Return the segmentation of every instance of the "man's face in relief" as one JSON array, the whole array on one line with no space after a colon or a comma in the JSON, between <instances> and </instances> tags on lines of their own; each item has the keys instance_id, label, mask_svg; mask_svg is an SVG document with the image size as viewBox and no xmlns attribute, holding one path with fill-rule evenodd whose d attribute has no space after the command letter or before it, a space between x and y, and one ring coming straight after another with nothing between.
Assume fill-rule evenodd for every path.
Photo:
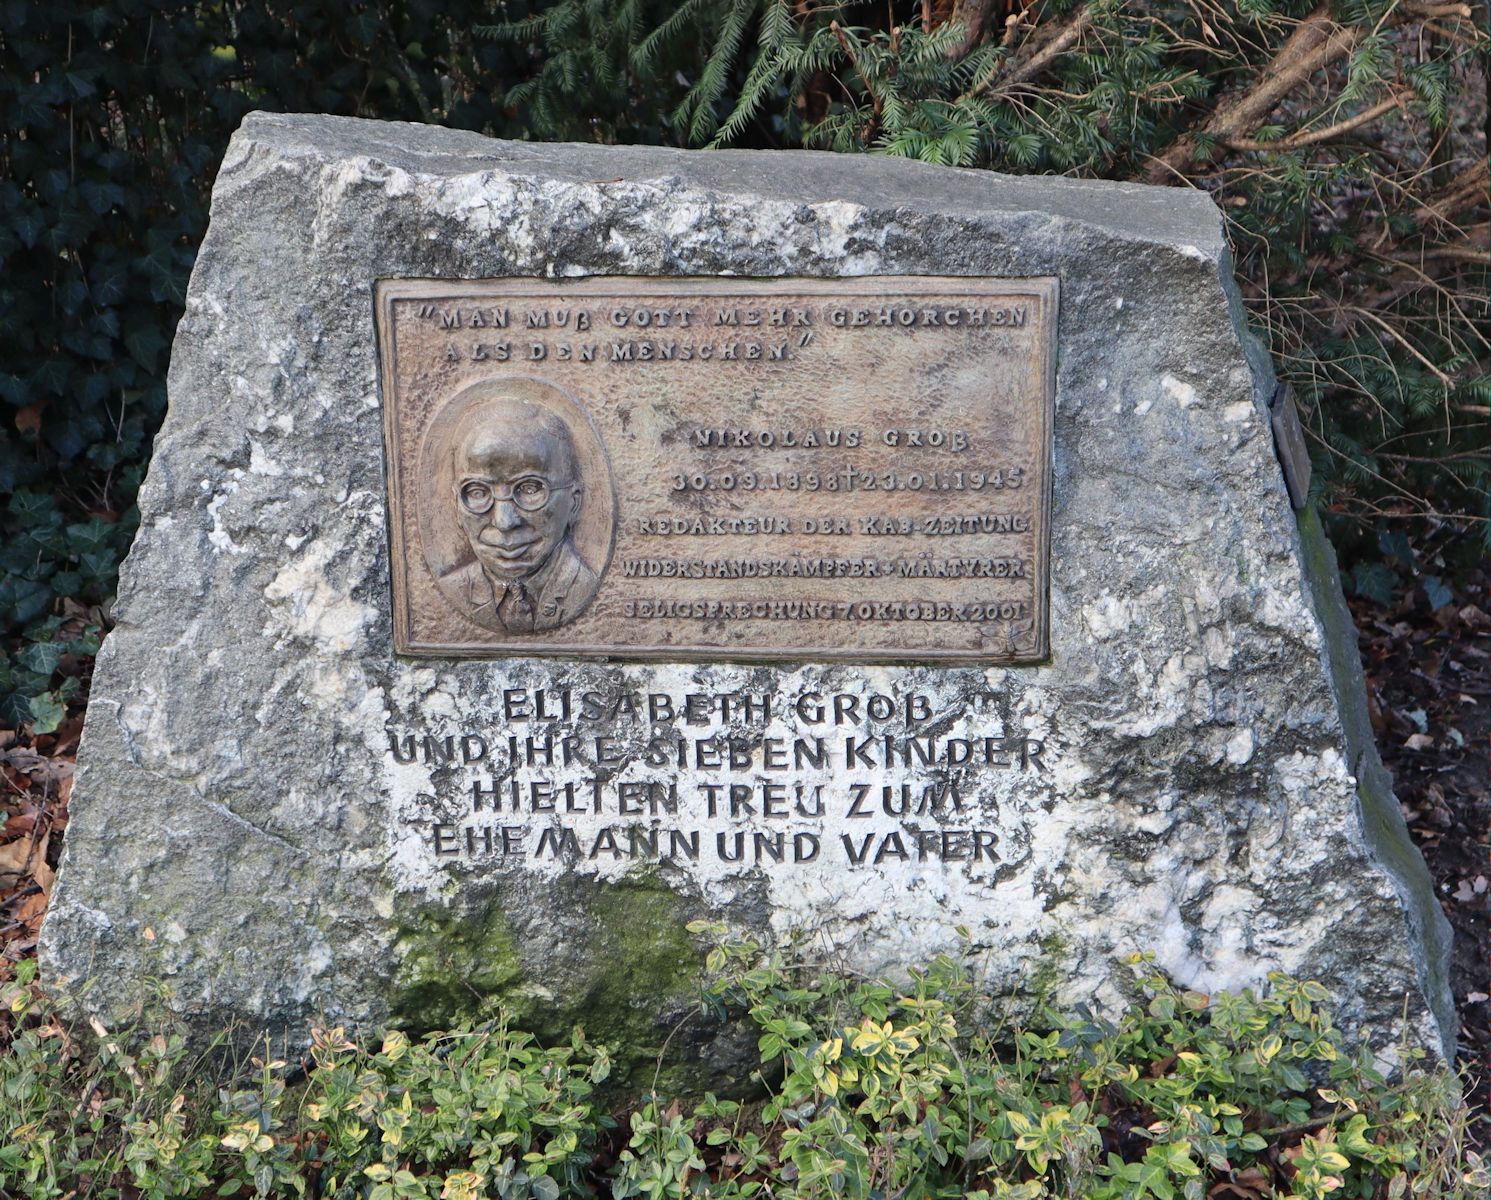
<instances>
[{"instance_id":1,"label":"man's face in relief","mask_svg":"<svg viewBox=\"0 0 1491 1200\"><path fill-rule=\"evenodd\" d=\"M566 426L558 417L542 407L513 400L490 406L454 453L459 520L479 563L492 579L511 581L524 579L539 571L562 544L580 509L581 496L573 447Z\"/></svg>"}]
</instances>

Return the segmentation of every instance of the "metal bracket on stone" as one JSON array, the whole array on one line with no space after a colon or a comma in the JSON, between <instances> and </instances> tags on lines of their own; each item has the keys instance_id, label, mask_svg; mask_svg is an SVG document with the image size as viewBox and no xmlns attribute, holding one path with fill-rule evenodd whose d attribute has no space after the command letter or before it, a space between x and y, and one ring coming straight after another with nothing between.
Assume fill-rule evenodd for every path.
<instances>
[{"instance_id":1,"label":"metal bracket on stone","mask_svg":"<svg viewBox=\"0 0 1491 1200\"><path fill-rule=\"evenodd\" d=\"M1276 452L1281 465L1286 485L1293 506L1297 511L1307 504L1311 474L1311 465L1291 384L1281 382L1276 385L1269 405Z\"/></svg>"}]
</instances>

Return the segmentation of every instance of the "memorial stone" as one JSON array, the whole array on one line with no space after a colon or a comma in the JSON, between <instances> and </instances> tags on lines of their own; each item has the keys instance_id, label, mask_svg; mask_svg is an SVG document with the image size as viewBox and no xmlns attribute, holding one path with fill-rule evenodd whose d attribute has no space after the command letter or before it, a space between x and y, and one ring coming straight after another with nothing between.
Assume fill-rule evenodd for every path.
<instances>
[{"instance_id":1,"label":"memorial stone","mask_svg":"<svg viewBox=\"0 0 1491 1200\"><path fill-rule=\"evenodd\" d=\"M1245 327L1216 208L1203 192L935 168L886 158L514 144L432 127L255 113L229 146L172 355L169 411L141 497L142 522L94 680L59 888L43 936L44 970L110 1019L160 979L179 1010L204 1027L231 1018L298 1037L312 1018L439 1027L496 1000L551 1037L578 1021L626 1057L650 1055L692 1001L701 969L695 917L775 940L807 935L861 969L893 971L965 945L997 992L1112 1010L1132 994L1128 956L1147 949L1179 984L1207 991L1261 984L1272 969L1322 979L1354 1036L1450 1051L1455 1027L1444 978L1448 933L1371 741L1353 630L1317 514L1293 506L1275 446L1275 381ZM698 1021L674 1045L707 1071L726 1048Z\"/></svg>"}]
</instances>

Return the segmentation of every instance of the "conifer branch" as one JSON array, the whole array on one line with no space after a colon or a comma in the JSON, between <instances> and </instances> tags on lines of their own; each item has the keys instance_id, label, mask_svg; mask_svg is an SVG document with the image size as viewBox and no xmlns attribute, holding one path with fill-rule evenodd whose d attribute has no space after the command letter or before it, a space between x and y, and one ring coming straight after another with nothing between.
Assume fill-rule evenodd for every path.
<instances>
[{"instance_id":1,"label":"conifer branch","mask_svg":"<svg viewBox=\"0 0 1491 1200\"><path fill-rule=\"evenodd\" d=\"M872 104L872 119L861 136L865 144L869 144L879 131L882 117L882 99L862 65L845 30L835 21L830 22L830 28L846 57L858 76Z\"/></svg>"},{"instance_id":2,"label":"conifer branch","mask_svg":"<svg viewBox=\"0 0 1491 1200\"><path fill-rule=\"evenodd\" d=\"M1294 91L1306 84L1314 74L1351 53L1365 36L1399 25L1448 17L1469 18L1472 9L1465 3L1399 3L1390 8L1374 30L1362 25L1341 26L1332 18L1328 1L1322 3L1301 21L1267 66L1259 72L1253 84L1223 99L1198 131L1187 133L1151 161L1143 174L1148 183L1167 183L1188 177L1208 142L1246 150L1278 149L1281 143L1258 143L1248 136ZM1297 134L1296 146L1311 144L1325 137ZM1379 111L1359 123L1381 115ZM1331 137L1344 130L1332 130Z\"/></svg>"},{"instance_id":3,"label":"conifer branch","mask_svg":"<svg viewBox=\"0 0 1491 1200\"><path fill-rule=\"evenodd\" d=\"M1451 218L1464 209L1485 200L1487 191L1488 169L1491 165L1487 155L1483 155L1473 165L1453 178L1445 187L1432 194L1411 216L1417 225L1422 226L1435 222L1449 222Z\"/></svg>"},{"instance_id":4,"label":"conifer branch","mask_svg":"<svg viewBox=\"0 0 1491 1200\"><path fill-rule=\"evenodd\" d=\"M1360 297L1356 304L1348 307L1332 304L1335 314L1330 323L1335 334L1344 334L1359 322L1364 313L1387 309L1423 288L1438 289L1458 314L1465 329L1484 348L1488 343L1477 322L1461 305L1460 300L1475 296L1451 292L1444 282L1461 278L1466 269L1485 265L1491 246L1491 225L1481 224L1467 230L1463 237L1453 242L1373 255L1378 261L1399 262L1403 265L1386 276L1380 286Z\"/></svg>"},{"instance_id":5,"label":"conifer branch","mask_svg":"<svg viewBox=\"0 0 1491 1200\"><path fill-rule=\"evenodd\" d=\"M397 72L412 95L423 121L430 124L436 123L436 116L418 76L397 39L392 39L390 44ZM385 25L392 24L387 11L381 11L381 5L379 14Z\"/></svg>"},{"instance_id":6,"label":"conifer branch","mask_svg":"<svg viewBox=\"0 0 1491 1200\"><path fill-rule=\"evenodd\" d=\"M948 50L946 58L950 62L959 62L982 41L993 16L995 5L994 0L955 0L949 20L950 24L962 25L962 35Z\"/></svg>"},{"instance_id":7,"label":"conifer branch","mask_svg":"<svg viewBox=\"0 0 1491 1200\"><path fill-rule=\"evenodd\" d=\"M1038 76L1057 58L1072 48L1093 26L1092 7L1084 5L1068 14L1060 21L1048 26L1037 25L1018 51L1001 62L1001 68L984 79L961 99L985 96L998 96Z\"/></svg>"},{"instance_id":8,"label":"conifer branch","mask_svg":"<svg viewBox=\"0 0 1491 1200\"><path fill-rule=\"evenodd\" d=\"M1409 262L1418 262L1431 259L1453 259L1481 265L1486 263L1491 247L1491 225L1484 223L1468 228L1464 237L1448 243L1392 252L1387 257L1396 261Z\"/></svg>"},{"instance_id":9,"label":"conifer branch","mask_svg":"<svg viewBox=\"0 0 1491 1200\"><path fill-rule=\"evenodd\" d=\"M1463 3L1429 4L1416 3L1410 3L1402 5L1402 10L1407 18L1416 21L1434 20L1445 17L1471 18L1473 14L1470 5Z\"/></svg>"},{"instance_id":10,"label":"conifer branch","mask_svg":"<svg viewBox=\"0 0 1491 1200\"><path fill-rule=\"evenodd\" d=\"M1000 88L1010 88L1024 83L1038 76L1058 57L1072 48L1092 29L1094 23L1092 6L1083 6L1069 14L1055 26L1050 27L1050 35L1041 38L1039 27L1022 47L1022 51L1031 51L1028 58L1021 60L1018 53L1009 71L999 80Z\"/></svg>"},{"instance_id":11,"label":"conifer branch","mask_svg":"<svg viewBox=\"0 0 1491 1200\"><path fill-rule=\"evenodd\" d=\"M1286 97L1305 84L1316 71L1351 52L1367 31L1359 26L1341 26L1332 19L1328 2L1319 4L1308 16L1304 17L1267 66L1260 71L1250 86L1223 99L1198 131L1187 133L1151 161L1143 173L1147 182L1159 184L1187 178L1207 143L1224 143L1251 134Z\"/></svg>"},{"instance_id":12,"label":"conifer branch","mask_svg":"<svg viewBox=\"0 0 1491 1200\"><path fill-rule=\"evenodd\" d=\"M1402 107L1412 96L1407 90L1399 90L1372 106L1355 115L1320 129L1305 131L1274 141L1261 141L1249 138L1232 138L1223 140L1222 144L1232 150L1255 151L1273 151L1290 150L1325 142L1368 124L1389 112Z\"/></svg>"}]
</instances>

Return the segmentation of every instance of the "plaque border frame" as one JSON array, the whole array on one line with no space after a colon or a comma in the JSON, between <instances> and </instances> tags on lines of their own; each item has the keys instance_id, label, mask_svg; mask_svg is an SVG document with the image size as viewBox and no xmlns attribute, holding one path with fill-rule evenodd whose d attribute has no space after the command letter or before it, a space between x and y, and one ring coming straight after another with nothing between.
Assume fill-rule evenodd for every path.
<instances>
[{"instance_id":1,"label":"plaque border frame","mask_svg":"<svg viewBox=\"0 0 1491 1200\"><path fill-rule=\"evenodd\" d=\"M1060 285L1058 276L876 274L859 276L587 275L556 278L525 276L474 278L378 277L373 284L377 397L382 411L385 506L394 654L407 658L478 660L533 658L655 663L684 662L799 664L1040 666L1050 663L1050 557L1054 477L1054 437ZM950 281L986 286L996 296L1038 295L1047 318L1035 345L1042 358L1040 420L1042 486L1036 504L1041 529L1035 545L1034 650L1013 656L974 649L858 650L807 646L783 648L692 645L630 647L596 643L512 642L426 643L413 637L406 570L408 547L403 533L400 464L393 448L399 444L393 391L397 377L397 351L392 334L392 306L397 300L427 299L433 302L486 295L525 297L551 296L566 291L578 296L602 296L634 286L660 288L679 295L708 295L723 288L739 295L781 296L786 286L798 295L828 297L883 293L887 288L907 297L948 291Z\"/></svg>"}]
</instances>

